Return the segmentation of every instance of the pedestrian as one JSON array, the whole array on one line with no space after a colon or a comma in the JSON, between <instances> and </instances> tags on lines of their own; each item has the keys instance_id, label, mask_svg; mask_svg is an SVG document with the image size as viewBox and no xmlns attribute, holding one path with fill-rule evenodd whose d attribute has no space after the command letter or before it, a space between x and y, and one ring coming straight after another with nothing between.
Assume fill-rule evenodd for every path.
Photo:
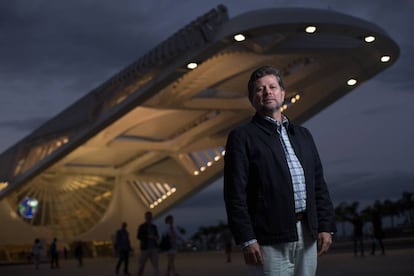
<instances>
[{"instance_id":1,"label":"pedestrian","mask_svg":"<svg viewBox=\"0 0 414 276\"><path fill-rule=\"evenodd\" d=\"M127 223L123 222L120 229L116 232L115 241L115 249L117 253L118 257L118 261L116 267L116 274L119 274L119 270L122 264L124 264L124 274L126 275L130 275L129 272L129 257L131 249L131 246L129 237L129 233L127 230Z\"/></svg>"},{"instance_id":2,"label":"pedestrian","mask_svg":"<svg viewBox=\"0 0 414 276\"><path fill-rule=\"evenodd\" d=\"M54 238L50 246L49 255L50 253L51 263L50 262L51 269L57 268L61 267L59 265L59 255L57 243L57 238Z\"/></svg>"},{"instance_id":3,"label":"pedestrian","mask_svg":"<svg viewBox=\"0 0 414 276\"><path fill-rule=\"evenodd\" d=\"M32 253L34 257L35 269L38 270L40 265L41 253L42 247L40 241L40 239L36 238L32 247Z\"/></svg>"},{"instance_id":4,"label":"pedestrian","mask_svg":"<svg viewBox=\"0 0 414 276\"><path fill-rule=\"evenodd\" d=\"M285 91L281 75L275 67L265 66L253 71L248 82L248 98L256 113L250 121L232 130L227 139L224 163L224 196L229 224L236 242L242 247L245 261L250 275L316 275L317 256L327 252L332 242L332 233L336 231L333 207L323 173L322 166L318 152L310 132L304 127L294 124L281 110L285 100Z\"/></svg>"},{"instance_id":5,"label":"pedestrian","mask_svg":"<svg viewBox=\"0 0 414 276\"><path fill-rule=\"evenodd\" d=\"M75 256L78 261L78 266L81 267L83 266L83 245L82 241L78 241L76 244L75 251Z\"/></svg>"},{"instance_id":6,"label":"pedestrian","mask_svg":"<svg viewBox=\"0 0 414 276\"><path fill-rule=\"evenodd\" d=\"M353 228L353 235L354 251L354 255L357 256L359 251L361 256L364 256L364 251L363 232L363 227L364 223L360 214L356 213L358 214L355 214L352 220Z\"/></svg>"},{"instance_id":7,"label":"pedestrian","mask_svg":"<svg viewBox=\"0 0 414 276\"><path fill-rule=\"evenodd\" d=\"M379 211L374 211L372 215L372 244L371 255L375 255L376 248L377 244L380 246L382 256L383 255L385 255L385 248L383 242L384 234L382 226L382 220Z\"/></svg>"},{"instance_id":8,"label":"pedestrian","mask_svg":"<svg viewBox=\"0 0 414 276\"><path fill-rule=\"evenodd\" d=\"M159 276L158 257L158 241L159 237L158 233L158 229L156 225L152 223L152 213L148 211L145 214L145 222L140 225L137 232L137 238L140 242L140 246L141 252L139 259L138 268L138 276L142 276L144 271L147 260L149 259L152 265L153 271L153 276Z\"/></svg>"},{"instance_id":9,"label":"pedestrian","mask_svg":"<svg viewBox=\"0 0 414 276\"><path fill-rule=\"evenodd\" d=\"M167 271L166 275L169 276L179 276L176 272L175 261L177 253L177 234L175 230L174 223L174 218L172 215L168 215L165 219L165 223L167 224L167 230L165 234L165 236L168 240L168 248L166 249L167 257Z\"/></svg>"}]
</instances>

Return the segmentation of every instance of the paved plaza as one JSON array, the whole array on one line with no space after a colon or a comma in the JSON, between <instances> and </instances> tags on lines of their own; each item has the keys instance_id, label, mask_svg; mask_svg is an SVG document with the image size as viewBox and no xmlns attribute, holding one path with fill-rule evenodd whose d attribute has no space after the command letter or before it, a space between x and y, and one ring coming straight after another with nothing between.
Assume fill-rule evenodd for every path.
<instances>
[{"instance_id":1,"label":"paved plaza","mask_svg":"<svg viewBox=\"0 0 414 276\"><path fill-rule=\"evenodd\" d=\"M325 255L319 259L318 276L365 276L369 275L382 276L410 276L414 275L414 249L399 249L389 250L386 255L382 255L361 257L354 257L351 252L336 252ZM241 252L233 253L233 261L226 264L223 252L208 252L206 253L182 253L177 256L177 268L180 276L206 276L247 275L245 270ZM52 270L49 268L48 264L42 264L40 270L36 271L33 265L26 264L16 265L0 265L0 276L8 276L31 275L29 276L42 275L46 276L53 275L59 276L80 275L78 276L88 275L111 276L116 274L114 269L116 262L116 258L105 258L89 259L85 259L83 267L78 267L74 259L65 260L61 260L61 268ZM166 261L166 255L160 254L160 264L161 276L165 275ZM137 269L137 256L131 259L130 269L131 275L136 275ZM147 263L145 276L149 276L153 275L151 270L150 263Z\"/></svg>"}]
</instances>

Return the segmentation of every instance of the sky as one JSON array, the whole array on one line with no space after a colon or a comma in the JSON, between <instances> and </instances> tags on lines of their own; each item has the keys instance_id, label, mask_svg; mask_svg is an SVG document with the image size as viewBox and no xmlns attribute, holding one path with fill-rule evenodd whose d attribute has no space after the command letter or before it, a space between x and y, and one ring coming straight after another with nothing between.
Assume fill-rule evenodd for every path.
<instances>
[{"instance_id":1,"label":"sky","mask_svg":"<svg viewBox=\"0 0 414 276\"><path fill-rule=\"evenodd\" d=\"M0 152L4 151L32 132L32 131L153 48L181 28L219 4L227 6L230 19L241 13L259 9L283 7L299 7L328 9L365 19L383 28L400 46L400 58L394 65L360 86L304 123L314 136L324 167L325 175L334 204L357 201L363 206L371 204L376 200L399 199L404 191L414 192L414 125L411 121L414 117L414 77L414 40L412 36L412 12L414 8L414 1L404 0L369 0L281 1L259 0L252 1L234 0L210 1L186 0L153 0L149 1L133 0L74 0L68 1L46 0L1 0L0 8ZM176 224L185 227L190 234L200 226L214 225L220 221L227 222L222 195L222 179L219 179L169 211L175 216Z\"/></svg>"}]
</instances>

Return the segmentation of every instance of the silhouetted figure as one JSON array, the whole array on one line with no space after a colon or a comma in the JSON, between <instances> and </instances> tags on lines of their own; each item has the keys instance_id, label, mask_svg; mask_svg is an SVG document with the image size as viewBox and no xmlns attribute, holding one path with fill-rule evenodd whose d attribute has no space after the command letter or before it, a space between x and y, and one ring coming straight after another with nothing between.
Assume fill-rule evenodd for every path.
<instances>
[{"instance_id":1,"label":"silhouetted figure","mask_svg":"<svg viewBox=\"0 0 414 276\"><path fill-rule=\"evenodd\" d=\"M51 269L58 268L59 268L59 255L57 245L57 238L54 238L50 246L50 250L51 264Z\"/></svg>"},{"instance_id":2,"label":"silhouetted figure","mask_svg":"<svg viewBox=\"0 0 414 276\"><path fill-rule=\"evenodd\" d=\"M42 247L38 238L36 238L32 247L32 252L34 257L35 269L38 270L39 268L41 255L41 251Z\"/></svg>"},{"instance_id":3,"label":"silhouetted figure","mask_svg":"<svg viewBox=\"0 0 414 276\"><path fill-rule=\"evenodd\" d=\"M140 240L140 244L141 254L139 258L138 276L142 276L145 268L146 261L149 259L151 263L153 268L153 272L154 276L159 276L158 257L158 245L157 243L159 238L157 226L152 223L152 213L148 211L145 214L145 223L141 224L138 229L137 234L137 239Z\"/></svg>"},{"instance_id":4,"label":"silhouetted figure","mask_svg":"<svg viewBox=\"0 0 414 276\"><path fill-rule=\"evenodd\" d=\"M380 246L382 255L386 254L385 253L385 249L383 244L383 240L384 234L382 227L382 221L379 212L374 212L372 218L372 248L371 255L375 255L376 246L377 244Z\"/></svg>"},{"instance_id":5,"label":"silhouetted figure","mask_svg":"<svg viewBox=\"0 0 414 276\"><path fill-rule=\"evenodd\" d=\"M84 266L83 265L83 245L82 241L78 241L75 248L75 257L78 261L79 268L80 267Z\"/></svg>"},{"instance_id":6,"label":"silhouetted figure","mask_svg":"<svg viewBox=\"0 0 414 276\"><path fill-rule=\"evenodd\" d=\"M357 214L353 217L352 221L353 227L353 233L354 251L354 255L357 256L358 254L358 248L359 246L360 255L364 257L364 253L363 234L363 225L364 223L361 216Z\"/></svg>"},{"instance_id":7,"label":"silhouetted figure","mask_svg":"<svg viewBox=\"0 0 414 276\"><path fill-rule=\"evenodd\" d=\"M129 257L131 249L129 234L127 230L127 223L123 222L121 227L122 228L117 231L115 239L115 248L118 255L118 262L116 266L116 273L117 275L122 264L123 262L124 264L124 273L125 275L129 275L129 267L128 269L129 261Z\"/></svg>"},{"instance_id":8,"label":"silhouetted figure","mask_svg":"<svg viewBox=\"0 0 414 276\"><path fill-rule=\"evenodd\" d=\"M168 262L167 263L167 271L166 275L169 276L178 276L178 274L176 274L175 261L176 256L177 252L177 234L174 227L174 219L172 215L168 215L165 219L165 223L168 225L167 233L166 234L168 238L169 242L169 247L167 251Z\"/></svg>"}]
</instances>

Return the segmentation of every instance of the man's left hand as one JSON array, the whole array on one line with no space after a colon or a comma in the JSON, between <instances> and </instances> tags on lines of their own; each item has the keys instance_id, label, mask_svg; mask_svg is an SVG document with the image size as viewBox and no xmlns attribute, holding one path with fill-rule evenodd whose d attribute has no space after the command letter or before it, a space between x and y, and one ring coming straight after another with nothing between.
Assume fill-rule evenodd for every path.
<instances>
[{"instance_id":1,"label":"man's left hand","mask_svg":"<svg viewBox=\"0 0 414 276\"><path fill-rule=\"evenodd\" d=\"M320 232L318 235L318 248L319 246L318 256L320 256L328 251L330 246L332 243L332 235L328 232Z\"/></svg>"}]
</instances>

